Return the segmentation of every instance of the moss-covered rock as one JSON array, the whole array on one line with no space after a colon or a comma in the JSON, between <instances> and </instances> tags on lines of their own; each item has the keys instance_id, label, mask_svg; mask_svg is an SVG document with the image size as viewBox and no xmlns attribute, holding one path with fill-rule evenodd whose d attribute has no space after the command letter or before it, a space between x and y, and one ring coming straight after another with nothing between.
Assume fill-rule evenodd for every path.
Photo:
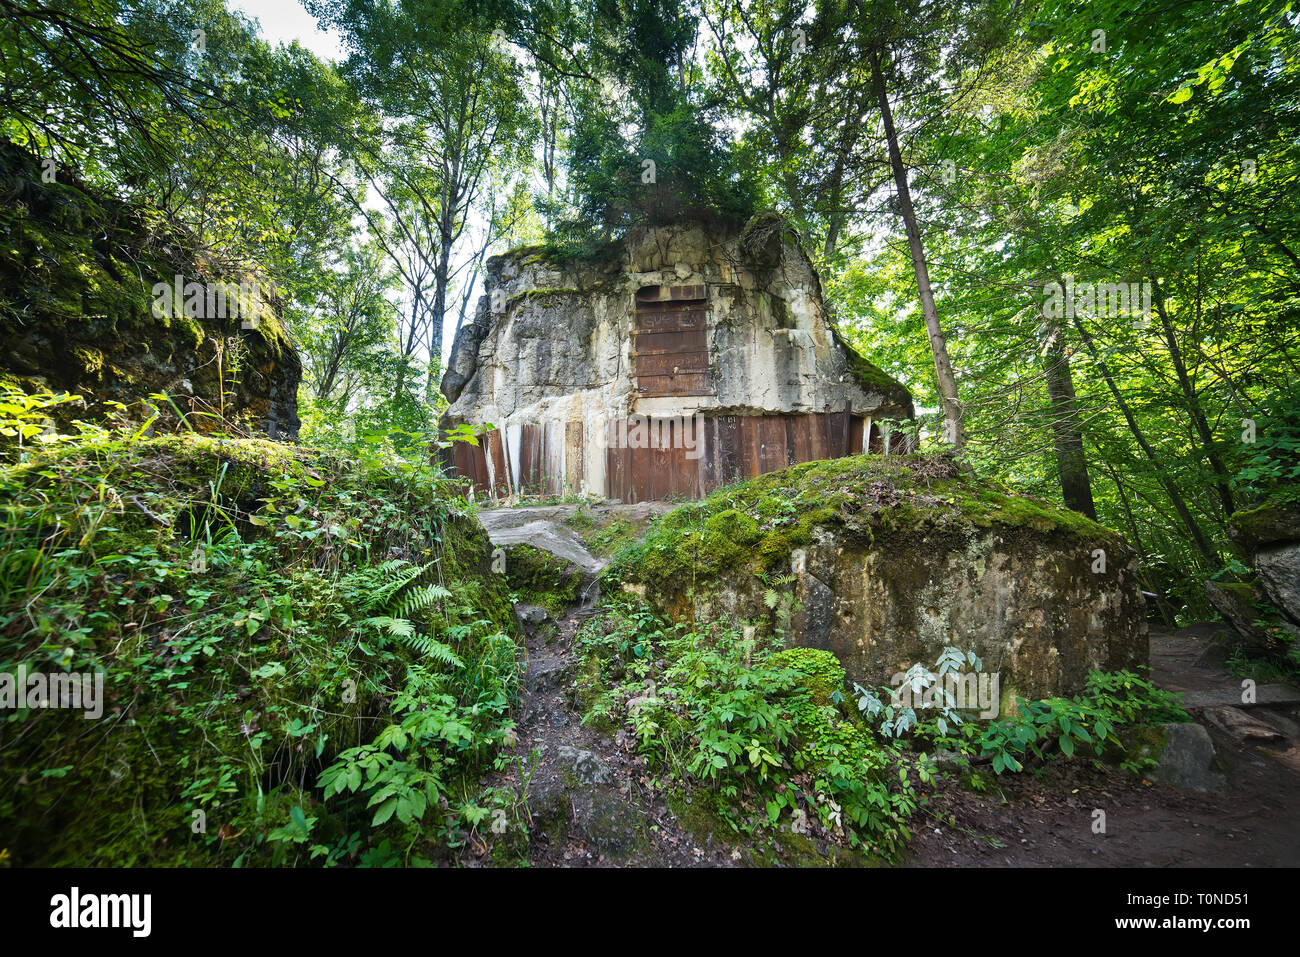
<instances>
[{"instance_id":1,"label":"moss-covered rock","mask_svg":"<svg viewBox=\"0 0 1300 957\"><path fill-rule=\"evenodd\" d=\"M654 524L644 540L618 554L605 574L640 591L663 613L699 617L726 615L773 628L781 622L782 602L771 607L769 591L792 594L795 606L789 624L795 643L834 652L855 681L880 685L917 662L931 666L946 645L977 651L988 669L1002 673L1002 686L1034 699L1081 690L1089 670L1131 668L1147 661L1145 609L1137 579L1134 553L1118 534L1066 509L963 476L949 461L914 456L860 456L793 466L714 493L706 500L676 509Z\"/></svg>"},{"instance_id":2,"label":"moss-covered rock","mask_svg":"<svg viewBox=\"0 0 1300 957\"><path fill-rule=\"evenodd\" d=\"M570 563L544 550L527 545L514 545L506 548L504 557L505 579L510 589L522 603L540 605L553 615L558 615L579 598L584 582L582 572Z\"/></svg>"},{"instance_id":3,"label":"moss-covered rock","mask_svg":"<svg viewBox=\"0 0 1300 957\"><path fill-rule=\"evenodd\" d=\"M298 430L296 394L302 366L279 317L279 303L260 293L249 297L248 314L219 308L218 291L229 301L241 282L260 291L271 285L258 276L215 274L194 238L178 234L158 236L133 206L88 190L68 169L58 169L55 182L43 183L39 161L15 145L0 140L0 192L7 198L0 208L0 335L6 347L0 357L0 381L24 392L67 392L85 397L86 407L75 412L78 419L101 419L113 414L109 401L127 404L138 421L153 413L144 404L152 393L167 393L176 403L156 406L163 419L175 419L178 411L199 431L217 430L219 420L249 426L277 437L293 437ZM172 294L155 310L155 284L174 289L177 275L212 290L212 300L191 316ZM73 417L69 407L55 411L55 418Z\"/></svg>"},{"instance_id":4,"label":"moss-covered rock","mask_svg":"<svg viewBox=\"0 0 1300 957\"><path fill-rule=\"evenodd\" d=\"M1284 542L1300 541L1300 503L1290 502L1270 502L1252 509L1235 512L1229 521L1229 535L1249 553L1253 553L1262 546Z\"/></svg>"}]
</instances>

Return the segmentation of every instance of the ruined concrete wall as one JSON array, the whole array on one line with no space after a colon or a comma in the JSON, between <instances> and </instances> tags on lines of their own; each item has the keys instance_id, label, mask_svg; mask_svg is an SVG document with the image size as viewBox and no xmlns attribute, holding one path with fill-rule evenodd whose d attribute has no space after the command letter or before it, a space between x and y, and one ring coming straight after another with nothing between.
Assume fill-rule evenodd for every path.
<instances>
[{"instance_id":1,"label":"ruined concrete wall","mask_svg":"<svg viewBox=\"0 0 1300 957\"><path fill-rule=\"evenodd\" d=\"M744 482L696 506L671 511L652 527L644 544L616 557L602 583L638 593L660 614L683 621L719 620L781 636L790 644L831 651L854 681L875 687L919 664L932 670L946 647L978 654L986 672L999 674L1000 692L1032 700L1082 691L1090 670L1132 669L1147 663L1147 627L1136 552L1115 532L1055 504L1009 493L962 472L950 459L915 456L857 456L799 466Z\"/></svg>"},{"instance_id":2,"label":"ruined concrete wall","mask_svg":"<svg viewBox=\"0 0 1300 957\"><path fill-rule=\"evenodd\" d=\"M492 423L498 429L479 454L459 450L458 466L487 488L604 494L628 484L610 472L644 467L611 455L631 418L689 420L678 438L701 443L706 423L712 430L711 465L700 464L700 476L667 491L691 496L728 478L724 430L715 420L785 416L779 429L782 451L764 458L772 439L756 425L750 428L753 467L761 471L815 454L840 455L881 444L880 421L912 418L912 400L904 387L852 353L834 333L826 317L819 282L809 261L775 221L758 219L744 230L718 231L691 224L634 230L609 261L557 262L534 247L491 259L474 321L459 331L442 388L452 403L445 420L449 425ZM644 307L653 299L695 298L706 321L699 348L707 350L707 374L678 372L672 349L638 350L638 336L688 342L695 333L648 334L644 311L638 319L638 291ZM652 367L666 373L648 390L644 373ZM740 460L734 478L756 473Z\"/></svg>"},{"instance_id":3,"label":"ruined concrete wall","mask_svg":"<svg viewBox=\"0 0 1300 957\"><path fill-rule=\"evenodd\" d=\"M1001 695L1016 694L1029 700L1082 691L1089 671L1131 669L1147 663L1147 627L1135 556L1113 549L1106 575L1093 574L1092 541L1067 542L1026 529L994 528L957 540L950 534L881 535L870 545L845 539L833 528L819 529L814 542L792 562L794 609L787 635L792 644L832 651L854 679L880 685L917 662L931 667L949 644L978 653L988 671L1001 674ZM757 621L771 616L764 603L765 584L756 578L724 577L719 589L695 603L695 615ZM686 607L686 598L679 593L656 603Z\"/></svg>"}]
</instances>

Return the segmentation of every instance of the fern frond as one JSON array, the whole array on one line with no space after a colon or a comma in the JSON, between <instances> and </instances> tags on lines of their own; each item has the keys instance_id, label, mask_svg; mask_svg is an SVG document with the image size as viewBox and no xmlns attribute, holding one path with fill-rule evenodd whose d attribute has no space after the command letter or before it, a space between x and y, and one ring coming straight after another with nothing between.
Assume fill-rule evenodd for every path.
<instances>
[{"instance_id":1,"label":"fern frond","mask_svg":"<svg viewBox=\"0 0 1300 957\"><path fill-rule=\"evenodd\" d=\"M387 562L378 567L386 580L382 580L378 587L366 597L365 606L368 610L386 608L391 600L402 590L416 581L433 566L433 562L422 565L414 565L399 559L399 566L394 568Z\"/></svg>"},{"instance_id":2,"label":"fern frond","mask_svg":"<svg viewBox=\"0 0 1300 957\"><path fill-rule=\"evenodd\" d=\"M418 635L412 634L395 636L400 643L409 649L419 654L432 659L443 665L459 669L464 667L463 661L455 654L451 647L429 635Z\"/></svg>"},{"instance_id":3,"label":"fern frond","mask_svg":"<svg viewBox=\"0 0 1300 957\"><path fill-rule=\"evenodd\" d=\"M385 616L377 616L362 620L362 624L370 626L385 632L390 636L399 638L412 636L414 632L414 625L408 619Z\"/></svg>"},{"instance_id":4,"label":"fern frond","mask_svg":"<svg viewBox=\"0 0 1300 957\"><path fill-rule=\"evenodd\" d=\"M439 599L449 597L451 593L443 586L436 584L429 584L412 588L392 601L386 608L396 617L411 618L435 604Z\"/></svg>"}]
</instances>

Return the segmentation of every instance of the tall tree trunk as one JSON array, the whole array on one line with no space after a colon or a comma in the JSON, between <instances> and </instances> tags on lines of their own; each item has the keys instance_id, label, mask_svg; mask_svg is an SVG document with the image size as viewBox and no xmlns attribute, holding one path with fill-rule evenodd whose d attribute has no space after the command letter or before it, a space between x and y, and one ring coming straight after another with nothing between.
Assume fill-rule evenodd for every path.
<instances>
[{"instance_id":1,"label":"tall tree trunk","mask_svg":"<svg viewBox=\"0 0 1300 957\"><path fill-rule=\"evenodd\" d=\"M873 85L881 112L891 165L897 190L899 206L906 230L924 319L935 364L937 382L948 433L956 449L961 449L966 441L954 374L933 297L922 239L911 198L906 169L902 160L878 53L873 50L871 57Z\"/></svg>"},{"instance_id":2,"label":"tall tree trunk","mask_svg":"<svg viewBox=\"0 0 1300 957\"><path fill-rule=\"evenodd\" d=\"M442 358L442 349L450 276L450 262L452 247L455 241L456 216L461 196L456 187L459 166L454 164L452 175L444 192L438 223L439 252L434 271L434 297L430 325L429 359L427 399L434 401L437 393L436 385Z\"/></svg>"},{"instance_id":3,"label":"tall tree trunk","mask_svg":"<svg viewBox=\"0 0 1300 957\"><path fill-rule=\"evenodd\" d=\"M1077 403L1064 336L1064 329L1053 323L1049 323L1049 342L1045 358L1045 376L1052 416L1052 425L1059 477L1065 505L1093 520L1097 518L1079 420Z\"/></svg>"},{"instance_id":4,"label":"tall tree trunk","mask_svg":"<svg viewBox=\"0 0 1300 957\"><path fill-rule=\"evenodd\" d=\"M1148 278L1152 285L1153 301L1160 320L1165 342L1196 431L1202 443L1204 454L1215 476L1215 487L1226 518L1231 516L1235 510L1227 471L1215 448L1212 433L1194 387L1189 378L1165 304L1163 292L1155 277L1154 271L1148 262Z\"/></svg>"},{"instance_id":5,"label":"tall tree trunk","mask_svg":"<svg viewBox=\"0 0 1300 957\"><path fill-rule=\"evenodd\" d=\"M1107 362L1101 354L1077 314L1074 318L1076 328L1102 374L1104 380L1137 443L1149 461L1155 465L1157 478L1164 490L1197 549L1207 560L1216 571L1223 564L1199 526L1178 489L1166 475L1163 461L1150 445L1138 424L1129 405L1115 383Z\"/></svg>"}]
</instances>

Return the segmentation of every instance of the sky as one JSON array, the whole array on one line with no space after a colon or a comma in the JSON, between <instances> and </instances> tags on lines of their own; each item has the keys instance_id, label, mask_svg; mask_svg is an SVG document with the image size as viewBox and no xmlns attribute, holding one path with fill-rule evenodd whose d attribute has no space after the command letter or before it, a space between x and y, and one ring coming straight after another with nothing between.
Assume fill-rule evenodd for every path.
<instances>
[{"instance_id":1,"label":"sky","mask_svg":"<svg viewBox=\"0 0 1300 957\"><path fill-rule=\"evenodd\" d=\"M259 21L262 36L273 43L297 41L304 47L324 59L342 59L343 53L339 35L332 31L327 32L320 29L315 20L297 0L229 0L229 7Z\"/></svg>"},{"instance_id":2,"label":"sky","mask_svg":"<svg viewBox=\"0 0 1300 957\"><path fill-rule=\"evenodd\" d=\"M261 37L272 43L289 43L296 40L304 47L323 59L340 60L345 56L338 32L321 30L313 16L306 11L298 0L227 0L228 7L259 21ZM444 361L450 356L455 332L456 314L449 315L444 335L442 354ZM376 206L377 202L372 196L368 205Z\"/></svg>"}]
</instances>

